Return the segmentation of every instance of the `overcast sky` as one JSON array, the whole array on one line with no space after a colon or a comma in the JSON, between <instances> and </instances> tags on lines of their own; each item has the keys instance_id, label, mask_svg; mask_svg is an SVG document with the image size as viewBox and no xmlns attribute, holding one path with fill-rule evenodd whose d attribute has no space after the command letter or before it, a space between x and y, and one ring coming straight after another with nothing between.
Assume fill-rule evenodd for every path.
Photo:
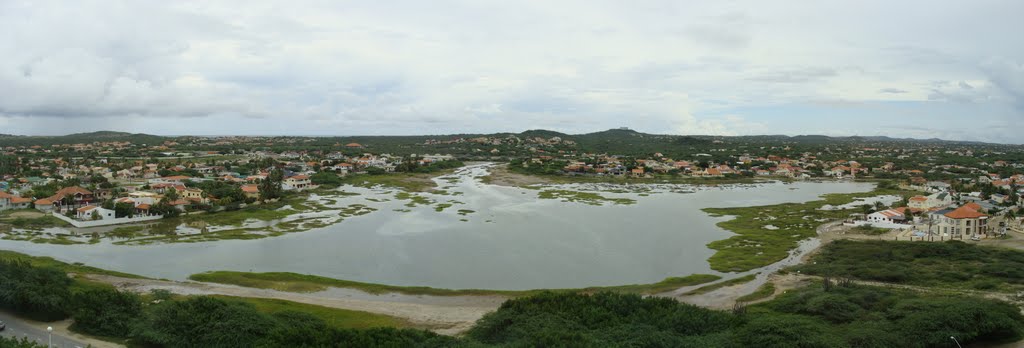
<instances>
[{"instance_id":1,"label":"overcast sky","mask_svg":"<svg viewBox=\"0 0 1024 348\"><path fill-rule=\"evenodd\" d=\"M172 135L263 134L315 135L412 134L517 131L542 128L578 134L623 126L646 132L673 134L786 134L869 135L1024 143L1024 1L679 1L598 1L594 0L492 1L475 0L351 1L0 1L0 133L49 134L112 130Z\"/></svg>"}]
</instances>

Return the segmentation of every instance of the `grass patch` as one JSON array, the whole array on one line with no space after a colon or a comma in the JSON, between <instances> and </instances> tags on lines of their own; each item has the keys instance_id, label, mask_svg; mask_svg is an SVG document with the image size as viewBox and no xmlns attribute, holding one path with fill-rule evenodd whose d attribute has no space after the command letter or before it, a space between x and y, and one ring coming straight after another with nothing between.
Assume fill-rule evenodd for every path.
<instances>
[{"instance_id":1,"label":"grass patch","mask_svg":"<svg viewBox=\"0 0 1024 348\"><path fill-rule=\"evenodd\" d=\"M860 225L862 226L857 226L850 229L850 232L857 234L870 235L879 235L884 234L890 231L890 229L874 227L870 225Z\"/></svg>"},{"instance_id":2,"label":"grass patch","mask_svg":"<svg viewBox=\"0 0 1024 348\"><path fill-rule=\"evenodd\" d=\"M745 276L725 281L709 285L696 289L686 293L685 295L695 295L707 293L725 287L737 285L749 282L754 280L757 274L752 274Z\"/></svg>"},{"instance_id":3,"label":"grass patch","mask_svg":"<svg viewBox=\"0 0 1024 348\"><path fill-rule=\"evenodd\" d=\"M78 263L71 264L56 260L50 257L32 256L16 252L4 250L0 250L0 260L18 260L27 262L36 267L50 267L59 269L65 273L88 274L108 275L113 276L126 278L147 279L146 277L125 273L101 269Z\"/></svg>"},{"instance_id":4,"label":"grass patch","mask_svg":"<svg viewBox=\"0 0 1024 348\"><path fill-rule=\"evenodd\" d=\"M753 293L746 295L737 298L737 302L750 302L759 300L767 298L773 295L776 288L773 282L767 282L756 289Z\"/></svg>"},{"instance_id":5,"label":"grass patch","mask_svg":"<svg viewBox=\"0 0 1024 348\"><path fill-rule=\"evenodd\" d=\"M708 247L717 251L709 260L712 269L723 272L741 272L765 266L782 260L789 255L789 251L797 247L798 241L816 236L816 228L824 222L842 219L860 210L856 208L844 210L818 210L825 205L837 206L851 202L858 198L895 194L905 196L916 192L877 188L871 192L842 194L823 194L822 199L803 203L789 203L765 206L728 208L707 208L703 210L713 216L735 216L731 220L720 222L717 226L738 234L727 239L711 242ZM777 229L766 229L767 225L774 225Z\"/></svg>"},{"instance_id":6,"label":"grass patch","mask_svg":"<svg viewBox=\"0 0 1024 348\"><path fill-rule=\"evenodd\" d=\"M348 288L355 289L373 294L398 293L413 295L454 296L461 295L502 295L519 293L514 291L481 290L477 289L459 290L442 289L427 287L410 287L386 285L343 280L317 276L284 272L252 273L229 271L216 271L191 275L188 279L196 281L229 284L255 288L272 289L291 292L316 292L325 290L329 287Z\"/></svg>"},{"instance_id":7,"label":"grass patch","mask_svg":"<svg viewBox=\"0 0 1024 348\"><path fill-rule=\"evenodd\" d=\"M470 289L457 290L410 286L396 286L359 282L285 272L253 273L230 271L216 271L190 275L189 279L196 281L236 285L240 286L303 293L323 291L329 287L350 288L373 294L396 293L411 295L453 296L472 295L492 295L516 297L529 295L547 291L592 293L603 291L643 294L654 294L673 290L682 287L706 283L720 279L720 276L700 274L691 275L684 277L670 277L657 283L571 289L502 290Z\"/></svg>"},{"instance_id":8,"label":"grass patch","mask_svg":"<svg viewBox=\"0 0 1024 348\"><path fill-rule=\"evenodd\" d=\"M365 312L333 308L276 299L251 298L216 295L214 297L228 301L243 302L254 306L258 311L270 314L288 311L300 312L312 315L323 320L328 326L347 329L365 329L379 327L389 327L402 328L411 327L410 323L402 319L384 315Z\"/></svg>"},{"instance_id":9,"label":"grass patch","mask_svg":"<svg viewBox=\"0 0 1024 348\"><path fill-rule=\"evenodd\" d=\"M454 168L431 173L396 173L376 175L348 175L342 179L342 184L348 184L353 186L369 188L376 186L383 186L399 188L406 191L417 192L425 192L437 188L437 184L432 179L436 177L446 175L454 172Z\"/></svg>"},{"instance_id":10,"label":"grass patch","mask_svg":"<svg viewBox=\"0 0 1024 348\"><path fill-rule=\"evenodd\" d=\"M806 274L849 278L890 283L957 289L969 289L1011 292L1024 290L1024 252L1016 250L967 244L959 241L932 242L860 241L838 240L826 246L812 258L813 263L792 267Z\"/></svg>"},{"instance_id":11,"label":"grass patch","mask_svg":"<svg viewBox=\"0 0 1024 348\"><path fill-rule=\"evenodd\" d=\"M636 200L625 198L608 198L596 193L565 190L548 189L540 192L537 198L544 199L558 199L567 202L578 202L590 205L600 206L606 203L610 203L620 205L636 204Z\"/></svg>"},{"instance_id":12,"label":"grass patch","mask_svg":"<svg viewBox=\"0 0 1024 348\"><path fill-rule=\"evenodd\" d=\"M673 277L667 278L657 283L647 284L640 284L616 286L602 287L586 288L581 291L587 293L601 291L608 291L622 293L647 294L657 294L675 290L679 288L707 283L719 280L722 277L715 275L699 274L695 274L684 277Z\"/></svg>"},{"instance_id":13,"label":"grass patch","mask_svg":"<svg viewBox=\"0 0 1024 348\"><path fill-rule=\"evenodd\" d=\"M51 227L72 227L71 224L58 218L48 215L34 218L17 217L12 219L7 220L4 222L16 228L37 229Z\"/></svg>"}]
</instances>

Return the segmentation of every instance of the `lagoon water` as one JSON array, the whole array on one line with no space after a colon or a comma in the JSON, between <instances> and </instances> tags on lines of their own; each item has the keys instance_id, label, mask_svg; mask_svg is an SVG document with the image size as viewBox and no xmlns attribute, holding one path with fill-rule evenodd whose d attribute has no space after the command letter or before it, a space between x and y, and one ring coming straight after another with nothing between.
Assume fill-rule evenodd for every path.
<instances>
[{"instance_id":1,"label":"lagoon water","mask_svg":"<svg viewBox=\"0 0 1024 348\"><path fill-rule=\"evenodd\" d=\"M358 196L334 197L341 206L357 203L379 209L371 214L347 218L342 222L322 228L263 239L127 246L104 243L93 245L57 245L1 240L0 248L158 278L185 279L190 274L213 270L229 270L263 272L286 271L375 283L455 288L520 289L598 286L656 282L668 277L702 273L719 274L710 270L707 260L713 253L705 244L732 235L714 224L729 217L710 217L701 208L750 206L808 201L827 193L865 192L873 189L873 184L844 182L706 186L637 185L642 191L623 193L599 192L606 197L635 199L637 204L619 205L608 203L599 206L537 198L538 190L481 184L477 178L487 173L487 164L467 166L445 180L438 179L440 186L453 195L422 194L438 203L450 202L456 205L438 213L432 205L405 207L409 201L395 199L396 190L344 187L345 191L362 193ZM560 188L601 191L601 185L564 185ZM459 209L476 211L460 216Z\"/></svg>"}]
</instances>

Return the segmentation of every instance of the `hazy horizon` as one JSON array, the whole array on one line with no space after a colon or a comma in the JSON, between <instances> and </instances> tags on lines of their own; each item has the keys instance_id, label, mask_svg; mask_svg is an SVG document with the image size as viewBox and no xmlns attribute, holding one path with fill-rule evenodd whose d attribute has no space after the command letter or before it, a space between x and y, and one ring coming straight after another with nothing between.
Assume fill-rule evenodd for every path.
<instances>
[{"instance_id":1,"label":"hazy horizon","mask_svg":"<svg viewBox=\"0 0 1024 348\"><path fill-rule=\"evenodd\" d=\"M108 130L155 134L401 135L515 132L528 129L551 129L575 135L627 125L644 133L709 135L812 134L1024 143L1019 123L1024 120L1024 47L1017 38L1024 1L868 1L852 3L731 1L718 3L656 0L625 3L597 1L483 3L452 1L307 2L300 4L269 2L120 2L99 0L87 3L8 1L0 3L0 17L8 34L0 37L0 134L53 135Z\"/></svg>"}]
</instances>

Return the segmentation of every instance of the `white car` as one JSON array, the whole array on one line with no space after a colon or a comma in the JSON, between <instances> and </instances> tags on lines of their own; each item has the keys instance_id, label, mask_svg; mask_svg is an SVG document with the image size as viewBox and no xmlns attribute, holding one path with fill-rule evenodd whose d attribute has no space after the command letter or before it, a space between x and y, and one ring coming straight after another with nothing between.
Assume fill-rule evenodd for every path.
<instances>
[{"instance_id":1,"label":"white car","mask_svg":"<svg viewBox=\"0 0 1024 348\"><path fill-rule=\"evenodd\" d=\"M0 331L4 331L6 327L5 323L1 321L0 322Z\"/></svg>"}]
</instances>

